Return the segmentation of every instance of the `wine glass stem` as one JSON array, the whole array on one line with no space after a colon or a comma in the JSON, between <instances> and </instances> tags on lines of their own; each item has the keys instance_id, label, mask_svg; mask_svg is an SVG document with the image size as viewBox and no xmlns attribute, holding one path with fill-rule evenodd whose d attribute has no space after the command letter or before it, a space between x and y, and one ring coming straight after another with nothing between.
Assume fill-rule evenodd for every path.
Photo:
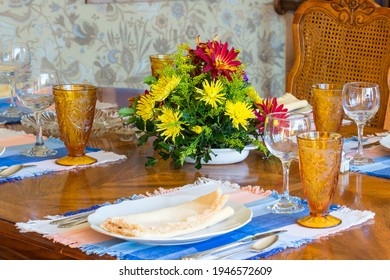
<instances>
[{"instance_id":1,"label":"wine glass stem","mask_svg":"<svg viewBox=\"0 0 390 280\"><path fill-rule=\"evenodd\" d=\"M283 191L281 195L280 201L282 202L284 201L286 202L290 200L289 189L289 171L291 163L291 161L282 161L283 175Z\"/></svg>"},{"instance_id":2,"label":"wine glass stem","mask_svg":"<svg viewBox=\"0 0 390 280\"><path fill-rule=\"evenodd\" d=\"M9 78L11 82L10 84L11 90L11 101L10 106L11 108L15 108L15 109L17 108L16 99L16 81L14 76L12 74Z\"/></svg>"},{"instance_id":3,"label":"wine glass stem","mask_svg":"<svg viewBox=\"0 0 390 280\"><path fill-rule=\"evenodd\" d=\"M357 123L358 135L358 147L357 154L363 156L363 140L362 142L363 134L364 124L360 123L358 125Z\"/></svg>"},{"instance_id":4,"label":"wine glass stem","mask_svg":"<svg viewBox=\"0 0 390 280\"><path fill-rule=\"evenodd\" d=\"M41 121L42 111L38 111L34 113L36 120L37 133L36 134L36 141L35 146L43 146L44 144L43 138L42 129Z\"/></svg>"}]
</instances>

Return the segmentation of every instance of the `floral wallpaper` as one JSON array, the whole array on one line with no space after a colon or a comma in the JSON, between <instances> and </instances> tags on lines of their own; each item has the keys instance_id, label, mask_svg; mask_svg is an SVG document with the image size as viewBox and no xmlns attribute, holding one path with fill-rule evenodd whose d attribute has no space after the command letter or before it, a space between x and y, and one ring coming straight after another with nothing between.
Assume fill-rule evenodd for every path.
<instances>
[{"instance_id":1,"label":"floral wallpaper","mask_svg":"<svg viewBox=\"0 0 390 280\"><path fill-rule=\"evenodd\" d=\"M249 79L261 96L279 96L284 93L285 83L285 19L274 11L272 0L179 0L175 1L165 0L138 0L128 3L114 3L86 4L84 0L0 0L0 40L12 39L27 42L32 54L32 65L56 69L61 75L64 82L74 83L79 82L91 83L100 86L117 87L148 88L143 83L144 76L150 75L149 55L157 53L162 54L175 52L178 43L191 43L192 47L198 34L204 42L218 34L221 41L228 41L229 45L241 50L240 58L247 66L246 70Z\"/></svg>"}]
</instances>

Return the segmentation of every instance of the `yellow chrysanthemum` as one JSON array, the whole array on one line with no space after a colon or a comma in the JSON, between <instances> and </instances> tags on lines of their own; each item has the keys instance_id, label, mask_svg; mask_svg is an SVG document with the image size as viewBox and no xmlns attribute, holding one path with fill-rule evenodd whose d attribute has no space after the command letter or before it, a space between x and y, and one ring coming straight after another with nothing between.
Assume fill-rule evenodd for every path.
<instances>
[{"instance_id":1,"label":"yellow chrysanthemum","mask_svg":"<svg viewBox=\"0 0 390 280\"><path fill-rule=\"evenodd\" d=\"M242 102L239 101L235 103L231 102L232 101L227 101L226 104L226 109L225 114L229 116L232 120L233 126L238 129L240 124L246 131L247 129L247 120L251 118L254 118L254 114L252 110L249 105L249 104Z\"/></svg>"},{"instance_id":2,"label":"yellow chrysanthemum","mask_svg":"<svg viewBox=\"0 0 390 280\"><path fill-rule=\"evenodd\" d=\"M136 114L140 116L144 121L153 119L155 103L150 94L146 94L146 95L141 96L138 102L137 101L136 111L137 109Z\"/></svg>"},{"instance_id":3,"label":"yellow chrysanthemum","mask_svg":"<svg viewBox=\"0 0 390 280\"><path fill-rule=\"evenodd\" d=\"M215 82L216 81L212 81L211 84L206 80L201 84L203 85L203 89L196 88L196 91L202 96L198 98L198 99L207 103L205 104L210 104L213 108L217 107L217 103L222 103L225 98L225 94L220 92L223 90L223 86L221 82L219 80Z\"/></svg>"},{"instance_id":4,"label":"yellow chrysanthemum","mask_svg":"<svg viewBox=\"0 0 390 280\"><path fill-rule=\"evenodd\" d=\"M249 86L251 87L248 87L247 92L248 97L256 104L261 102L262 100L253 86Z\"/></svg>"},{"instance_id":5,"label":"yellow chrysanthemum","mask_svg":"<svg viewBox=\"0 0 390 280\"><path fill-rule=\"evenodd\" d=\"M198 134L202 133L203 129L201 126L194 126L192 129L192 131L196 133L197 134Z\"/></svg>"},{"instance_id":6,"label":"yellow chrysanthemum","mask_svg":"<svg viewBox=\"0 0 390 280\"><path fill-rule=\"evenodd\" d=\"M182 78L175 76L171 76L173 77L160 77L157 84L153 84L151 87L151 93L153 97L153 101L160 102L166 99L169 95L176 87L180 82Z\"/></svg>"},{"instance_id":7,"label":"yellow chrysanthemum","mask_svg":"<svg viewBox=\"0 0 390 280\"><path fill-rule=\"evenodd\" d=\"M173 142L175 139L181 132L181 131L185 129L181 127L181 124L180 119L182 115L181 112L175 112L173 109L164 107L162 110L162 115L158 117L158 120L162 122L156 126L158 127L157 131L162 131L161 136L165 136L165 140L166 140L171 137Z\"/></svg>"}]
</instances>

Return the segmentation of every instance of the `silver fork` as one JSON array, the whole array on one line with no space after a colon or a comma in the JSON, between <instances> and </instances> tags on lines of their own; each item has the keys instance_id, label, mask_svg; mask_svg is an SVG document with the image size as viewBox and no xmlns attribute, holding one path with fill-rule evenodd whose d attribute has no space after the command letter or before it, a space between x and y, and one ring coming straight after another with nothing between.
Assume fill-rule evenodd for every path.
<instances>
[{"instance_id":1,"label":"silver fork","mask_svg":"<svg viewBox=\"0 0 390 280\"><path fill-rule=\"evenodd\" d=\"M59 218L51 221L50 224L55 225L56 225L60 228L67 228L71 227L87 222L88 217L89 215L94 213L95 211L96 210L93 210L89 211L77 214L70 216Z\"/></svg>"},{"instance_id":2,"label":"silver fork","mask_svg":"<svg viewBox=\"0 0 390 280\"><path fill-rule=\"evenodd\" d=\"M58 227L59 228L68 228L76 226L87 222L87 217L83 217L83 218L76 219L66 223L59 224Z\"/></svg>"}]
</instances>

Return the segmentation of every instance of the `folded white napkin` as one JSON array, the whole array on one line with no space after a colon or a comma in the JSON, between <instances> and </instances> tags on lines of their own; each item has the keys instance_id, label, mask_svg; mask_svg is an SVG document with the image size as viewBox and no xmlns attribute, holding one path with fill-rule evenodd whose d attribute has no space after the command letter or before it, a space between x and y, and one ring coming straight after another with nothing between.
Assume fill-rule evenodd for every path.
<instances>
[{"instance_id":1,"label":"folded white napkin","mask_svg":"<svg viewBox=\"0 0 390 280\"><path fill-rule=\"evenodd\" d=\"M234 209L228 206L224 206L228 199L229 195L223 194L220 188L208 194L199 197L193 200L173 206L152 211L127 215L123 216L109 218L100 225L106 231L127 236L141 238L168 238L190 233L206 228L226 219L234 214Z\"/></svg>"},{"instance_id":2,"label":"folded white napkin","mask_svg":"<svg viewBox=\"0 0 390 280\"><path fill-rule=\"evenodd\" d=\"M282 96L277 98L278 105L279 104L283 104L285 108L287 108L289 112L292 111L306 107L308 104L307 100L300 100L290 93L286 93Z\"/></svg>"}]
</instances>

